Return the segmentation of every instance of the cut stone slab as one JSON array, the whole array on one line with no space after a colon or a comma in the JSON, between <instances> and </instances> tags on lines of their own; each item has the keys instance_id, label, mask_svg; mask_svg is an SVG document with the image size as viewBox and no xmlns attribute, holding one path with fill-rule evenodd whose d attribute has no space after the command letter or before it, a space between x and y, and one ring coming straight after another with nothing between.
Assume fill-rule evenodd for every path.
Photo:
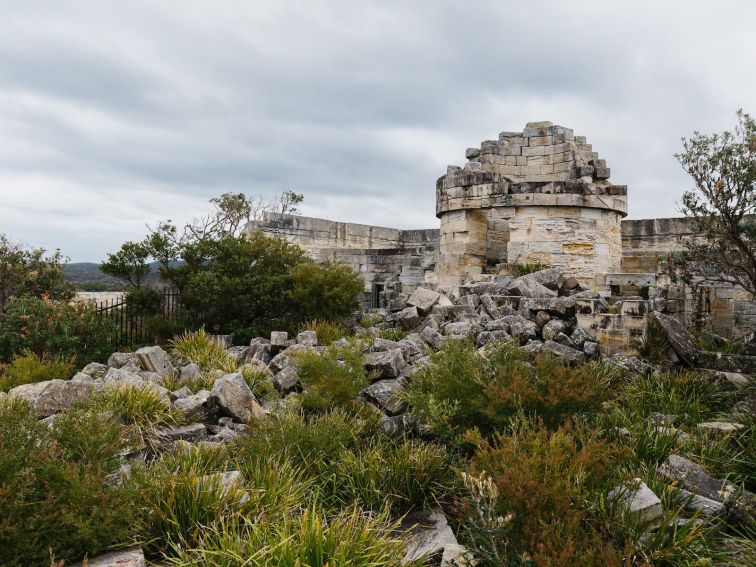
<instances>
[{"instance_id":1,"label":"cut stone slab","mask_svg":"<svg viewBox=\"0 0 756 567\"><path fill-rule=\"evenodd\" d=\"M466 558L467 552L465 548L459 544L444 514L439 510L423 510L412 513L405 517L400 526L402 532L409 532L411 538L402 565L416 561L425 560L431 565L439 565L446 567L453 565L464 567L473 565Z\"/></svg>"},{"instance_id":2,"label":"cut stone slab","mask_svg":"<svg viewBox=\"0 0 756 567\"><path fill-rule=\"evenodd\" d=\"M648 523L652 522L663 515L663 507L661 501L651 489L637 477L636 479L620 486L616 487L609 492L609 498L616 498L625 505L631 514L639 521L643 523Z\"/></svg>"},{"instance_id":3,"label":"cut stone slab","mask_svg":"<svg viewBox=\"0 0 756 567\"><path fill-rule=\"evenodd\" d=\"M400 395L404 388L398 380L392 379L378 381L365 388L361 393L367 400L383 410L387 415L392 416L403 413L405 405Z\"/></svg>"},{"instance_id":4,"label":"cut stone slab","mask_svg":"<svg viewBox=\"0 0 756 567\"><path fill-rule=\"evenodd\" d=\"M434 305L439 301L441 294L429 289L418 287L410 296L407 301L407 305L416 307L421 314L425 314L429 313Z\"/></svg>"},{"instance_id":5,"label":"cut stone slab","mask_svg":"<svg viewBox=\"0 0 756 567\"><path fill-rule=\"evenodd\" d=\"M658 472L669 481L676 482L692 492L705 497L724 503L733 498L737 491L737 487L729 481L712 477L699 465L679 455L673 453L657 468Z\"/></svg>"},{"instance_id":6,"label":"cut stone slab","mask_svg":"<svg viewBox=\"0 0 756 567\"><path fill-rule=\"evenodd\" d=\"M220 409L223 414L231 417L236 421L243 423L248 423L252 417L265 414L264 410L257 402L252 392L240 373L227 374L215 381L212 388L209 402Z\"/></svg>"},{"instance_id":7,"label":"cut stone slab","mask_svg":"<svg viewBox=\"0 0 756 567\"><path fill-rule=\"evenodd\" d=\"M548 340L543 343L543 352L549 352L573 364L578 364L584 361L585 357L584 353L568 346L552 341Z\"/></svg>"},{"instance_id":8,"label":"cut stone slab","mask_svg":"<svg viewBox=\"0 0 756 567\"><path fill-rule=\"evenodd\" d=\"M151 372L155 372L161 375L173 372L173 368L168 358L168 354L159 346L142 347L136 351L139 362L142 369Z\"/></svg>"},{"instance_id":9,"label":"cut stone slab","mask_svg":"<svg viewBox=\"0 0 756 567\"><path fill-rule=\"evenodd\" d=\"M700 371L705 373L715 379L720 379L727 382L732 385L740 387L747 386L751 383L751 379L743 373L722 371L707 369L700 369Z\"/></svg>"},{"instance_id":10,"label":"cut stone slab","mask_svg":"<svg viewBox=\"0 0 756 567\"><path fill-rule=\"evenodd\" d=\"M293 365L285 367L273 377L272 381L275 388L279 393L288 394L292 392L298 392L302 391L302 385L298 377L297 370Z\"/></svg>"},{"instance_id":11,"label":"cut stone slab","mask_svg":"<svg viewBox=\"0 0 756 567\"><path fill-rule=\"evenodd\" d=\"M411 306L413 307L408 307L396 313L394 317L397 325L406 330L411 330L416 328L420 324L421 320L417 307Z\"/></svg>"},{"instance_id":12,"label":"cut stone slab","mask_svg":"<svg viewBox=\"0 0 756 567\"><path fill-rule=\"evenodd\" d=\"M371 352L366 354L364 360L364 368L370 372L374 371L378 373L378 379L386 379L397 378L401 373L405 366L403 354L400 348L378 352Z\"/></svg>"},{"instance_id":13,"label":"cut stone slab","mask_svg":"<svg viewBox=\"0 0 756 567\"><path fill-rule=\"evenodd\" d=\"M95 391L95 385L91 382L74 382L67 380L54 379L47 381L17 386L9 391L9 396L26 400L39 417L47 417L59 412L69 409L76 403L89 399Z\"/></svg>"},{"instance_id":14,"label":"cut stone slab","mask_svg":"<svg viewBox=\"0 0 756 567\"><path fill-rule=\"evenodd\" d=\"M178 410L190 420L203 421L208 418L208 400L211 392L205 390L201 390L195 394L183 398L177 399L173 402L174 407Z\"/></svg>"},{"instance_id":15,"label":"cut stone slab","mask_svg":"<svg viewBox=\"0 0 756 567\"><path fill-rule=\"evenodd\" d=\"M538 298L543 297L557 297L557 292L546 287L533 278L528 276L524 276L514 280L507 288L506 290L508 294L524 297Z\"/></svg>"},{"instance_id":16,"label":"cut stone slab","mask_svg":"<svg viewBox=\"0 0 756 567\"><path fill-rule=\"evenodd\" d=\"M249 349L248 349L245 360L246 362L257 361L267 364L270 362L272 357L270 341L268 339L260 338L255 338L250 341Z\"/></svg>"},{"instance_id":17,"label":"cut stone slab","mask_svg":"<svg viewBox=\"0 0 756 567\"><path fill-rule=\"evenodd\" d=\"M116 551L97 556L87 560L86 565L89 567L146 567L146 562L142 548L130 548ZM83 562L73 567L81 567L86 564Z\"/></svg>"},{"instance_id":18,"label":"cut stone slab","mask_svg":"<svg viewBox=\"0 0 756 567\"><path fill-rule=\"evenodd\" d=\"M724 504L715 500L690 492L681 488L675 492L685 503L685 508L691 511L698 512L704 516L711 517L723 514L725 510Z\"/></svg>"},{"instance_id":19,"label":"cut stone slab","mask_svg":"<svg viewBox=\"0 0 756 567\"><path fill-rule=\"evenodd\" d=\"M297 344L313 347L317 345L317 335L315 331L304 331L297 334L296 341Z\"/></svg>"},{"instance_id":20,"label":"cut stone slab","mask_svg":"<svg viewBox=\"0 0 756 567\"><path fill-rule=\"evenodd\" d=\"M201 423L195 423L174 428L168 428L162 431L164 436L171 440L176 440L197 441L205 437L207 433L205 425Z\"/></svg>"},{"instance_id":21,"label":"cut stone slab","mask_svg":"<svg viewBox=\"0 0 756 567\"><path fill-rule=\"evenodd\" d=\"M700 355L700 349L691 335L680 321L673 317L659 312L654 312L653 316L663 329L672 348L681 360L689 366L694 366Z\"/></svg>"},{"instance_id":22,"label":"cut stone slab","mask_svg":"<svg viewBox=\"0 0 756 567\"><path fill-rule=\"evenodd\" d=\"M482 304L488 314L493 320L501 318L503 314L496 303L493 299L489 294L484 294L480 296L481 305Z\"/></svg>"},{"instance_id":23,"label":"cut stone slab","mask_svg":"<svg viewBox=\"0 0 756 567\"><path fill-rule=\"evenodd\" d=\"M716 421L712 421L710 422L704 422L697 424L697 429L699 433L708 434L731 435L744 428L744 425L736 422Z\"/></svg>"},{"instance_id":24,"label":"cut stone slab","mask_svg":"<svg viewBox=\"0 0 756 567\"><path fill-rule=\"evenodd\" d=\"M270 346L273 353L277 353L285 349L289 346L288 341L288 333L284 331L272 331L270 339Z\"/></svg>"}]
</instances>

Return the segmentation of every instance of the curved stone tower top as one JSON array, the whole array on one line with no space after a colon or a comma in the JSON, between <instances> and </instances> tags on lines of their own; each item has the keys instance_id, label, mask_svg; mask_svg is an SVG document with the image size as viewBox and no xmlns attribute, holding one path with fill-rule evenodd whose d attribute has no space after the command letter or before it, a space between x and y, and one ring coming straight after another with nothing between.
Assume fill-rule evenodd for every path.
<instances>
[{"instance_id":1,"label":"curved stone tower top","mask_svg":"<svg viewBox=\"0 0 756 567\"><path fill-rule=\"evenodd\" d=\"M496 273L514 264L537 264L558 267L586 282L592 281L596 273L618 271L621 258L620 220L627 214L627 187L609 182L609 169L583 137L574 136L573 130L547 122L528 123L522 132L502 132L497 140L483 141L479 147L466 150L468 162L464 167L449 166L446 174L438 179L436 190L436 215L441 221L439 269L439 283L452 287L484 273Z\"/></svg>"},{"instance_id":2,"label":"curved stone tower top","mask_svg":"<svg viewBox=\"0 0 756 567\"><path fill-rule=\"evenodd\" d=\"M612 210L620 213L623 217L627 215L627 187L609 182L610 170L583 136L574 136L573 130L546 121L528 123L522 132L501 132L498 140L482 141L480 148L467 148L466 155L469 161L464 167L449 166L446 174L437 180L437 218L447 211L470 208L485 208L501 206L574 206Z\"/></svg>"}]
</instances>

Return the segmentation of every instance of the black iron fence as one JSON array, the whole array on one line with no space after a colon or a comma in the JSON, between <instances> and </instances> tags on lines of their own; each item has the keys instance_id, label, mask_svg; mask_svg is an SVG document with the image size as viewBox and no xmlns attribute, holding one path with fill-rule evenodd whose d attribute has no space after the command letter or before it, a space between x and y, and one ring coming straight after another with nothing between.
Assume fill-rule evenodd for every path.
<instances>
[{"instance_id":1,"label":"black iron fence","mask_svg":"<svg viewBox=\"0 0 756 567\"><path fill-rule=\"evenodd\" d=\"M111 322L114 329L112 340L114 347L135 347L154 341L156 328L165 328L179 321L185 314L185 310L180 300L180 295L176 289L164 289L159 292L162 299L160 311L148 315L142 314L129 307L127 294L95 303L97 315L106 318Z\"/></svg>"}]
</instances>

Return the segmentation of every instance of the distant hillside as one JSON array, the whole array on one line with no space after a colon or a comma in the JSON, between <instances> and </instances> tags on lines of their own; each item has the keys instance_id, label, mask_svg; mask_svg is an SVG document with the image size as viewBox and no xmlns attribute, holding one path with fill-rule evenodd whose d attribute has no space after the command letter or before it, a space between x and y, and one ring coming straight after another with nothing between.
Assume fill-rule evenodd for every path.
<instances>
[{"instance_id":1,"label":"distant hillside","mask_svg":"<svg viewBox=\"0 0 756 567\"><path fill-rule=\"evenodd\" d=\"M65 265L64 274L65 279L74 283L79 291L116 291L125 290L129 287L123 281L103 273L99 269L99 264L90 262L82 262L78 263L70 263ZM158 263L154 261L151 265L151 272L144 281L149 285L155 285L159 284L159 280L157 272Z\"/></svg>"}]
</instances>

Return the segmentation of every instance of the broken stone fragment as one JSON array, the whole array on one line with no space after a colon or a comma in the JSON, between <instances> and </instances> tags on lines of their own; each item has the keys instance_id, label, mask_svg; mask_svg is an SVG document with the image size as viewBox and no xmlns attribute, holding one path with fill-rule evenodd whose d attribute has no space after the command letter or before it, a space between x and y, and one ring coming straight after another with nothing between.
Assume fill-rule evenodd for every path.
<instances>
[{"instance_id":1,"label":"broken stone fragment","mask_svg":"<svg viewBox=\"0 0 756 567\"><path fill-rule=\"evenodd\" d=\"M401 349L398 348L387 351L372 352L365 354L364 365L365 369L369 372L376 372L378 379L397 378L401 373L405 366L404 358Z\"/></svg>"},{"instance_id":2,"label":"broken stone fragment","mask_svg":"<svg viewBox=\"0 0 756 567\"><path fill-rule=\"evenodd\" d=\"M39 417L47 417L59 412L69 409L76 403L89 399L92 395L95 389L94 383L80 382L74 382L67 380L54 379L52 380L17 386L9 391L9 396L25 400Z\"/></svg>"},{"instance_id":3,"label":"broken stone fragment","mask_svg":"<svg viewBox=\"0 0 756 567\"><path fill-rule=\"evenodd\" d=\"M473 338L483 330L479 325L467 322L451 322L453 323L448 323L443 326L443 332L445 336L457 339L464 338Z\"/></svg>"},{"instance_id":4,"label":"broken stone fragment","mask_svg":"<svg viewBox=\"0 0 756 567\"><path fill-rule=\"evenodd\" d=\"M302 385L298 377L297 369L293 365L285 367L274 376L272 380L273 385L278 392L284 394L288 394L294 392L298 392L302 391Z\"/></svg>"},{"instance_id":5,"label":"broken stone fragment","mask_svg":"<svg viewBox=\"0 0 756 567\"><path fill-rule=\"evenodd\" d=\"M202 439L206 436L207 432L205 425L201 423L194 423L188 425L172 428L168 428L161 430L162 435L168 439L175 441L179 440L192 441L198 441Z\"/></svg>"},{"instance_id":6,"label":"broken stone fragment","mask_svg":"<svg viewBox=\"0 0 756 567\"><path fill-rule=\"evenodd\" d=\"M223 414L231 417L236 421L243 423L248 423L252 417L265 414L264 410L257 402L252 392L240 373L227 374L214 382L208 402L214 406L219 408Z\"/></svg>"},{"instance_id":7,"label":"broken stone fragment","mask_svg":"<svg viewBox=\"0 0 756 567\"><path fill-rule=\"evenodd\" d=\"M720 502L726 502L734 496L737 491L737 487L729 481L712 477L699 465L679 455L672 453L658 468L658 473L669 481L676 482L695 493Z\"/></svg>"},{"instance_id":8,"label":"broken stone fragment","mask_svg":"<svg viewBox=\"0 0 756 567\"><path fill-rule=\"evenodd\" d=\"M502 330L498 330L496 331L484 331L478 334L476 341L476 346L481 347L491 343L502 342L507 342L512 340L512 338L506 331Z\"/></svg>"},{"instance_id":9,"label":"broken stone fragment","mask_svg":"<svg viewBox=\"0 0 756 567\"><path fill-rule=\"evenodd\" d=\"M681 322L672 316L657 312L653 312L653 317L659 324L664 331L669 342L672 348L680 359L689 366L694 366L700 355L700 350L692 336L685 328Z\"/></svg>"},{"instance_id":10,"label":"broken stone fragment","mask_svg":"<svg viewBox=\"0 0 756 567\"><path fill-rule=\"evenodd\" d=\"M654 492L649 489L647 485L638 478L637 478L611 490L608 495L610 499L616 499L624 505L635 519L643 523L650 523L662 516L663 510L661 501Z\"/></svg>"},{"instance_id":11,"label":"broken stone fragment","mask_svg":"<svg viewBox=\"0 0 756 567\"><path fill-rule=\"evenodd\" d=\"M413 306L412 307L408 307L396 313L394 318L398 326L406 330L412 330L419 326L421 319L417 308Z\"/></svg>"},{"instance_id":12,"label":"broken stone fragment","mask_svg":"<svg viewBox=\"0 0 756 567\"><path fill-rule=\"evenodd\" d=\"M386 379L377 381L364 389L361 393L364 398L383 410L387 415L392 416L401 413L404 409L405 405L400 395L404 388L398 380L394 379Z\"/></svg>"},{"instance_id":13,"label":"broken stone fragment","mask_svg":"<svg viewBox=\"0 0 756 567\"><path fill-rule=\"evenodd\" d=\"M81 567L86 564L89 567L146 567L146 561L143 552L141 548L131 548L129 549L119 550L94 557L76 565L73 567Z\"/></svg>"},{"instance_id":14,"label":"broken stone fragment","mask_svg":"<svg viewBox=\"0 0 756 567\"><path fill-rule=\"evenodd\" d=\"M507 293L513 295L532 298L549 297L557 297L557 292L546 287L535 279L527 276L523 276L514 280L507 288Z\"/></svg>"},{"instance_id":15,"label":"broken stone fragment","mask_svg":"<svg viewBox=\"0 0 756 567\"><path fill-rule=\"evenodd\" d=\"M697 424L697 429L701 434L720 435L724 436L733 434L744 428L744 425L736 422L716 421L709 422L704 422Z\"/></svg>"},{"instance_id":16,"label":"broken stone fragment","mask_svg":"<svg viewBox=\"0 0 756 567\"><path fill-rule=\"evenodd\" d=\"M304 331L297 334L296 341L297 344L306 346L313 347L317 345L317 335L315 331Z\"/></svg>"},{"instance_id":17,"label":"broken stone fragment","mask_svg":"<svg viewBox=\"0 0 756 567\"><path fill-rule=\"evenodd\" d=\"M168 358L168 354L159 346L142 347L136 351L139 362L142 369L149 372L156 372L161 376L166 373L173 373L173 368Z\"/></svg>"},{"instance_id":18,"label":"broken stone fragment","mask_svg":"<svg viewBox=\"0 0 756 567\"><path fill-rule=\"evenodd\" d=\"M405 435L417 434L419 427L418 420L408 413L398 415L392 416L384 415L381 420L379 426L382 432L387 435L394 437Z\"/></svg>"},{"instance_id":19,"label":"broken stone fragment","mask_svg":"<svg viewBox=\"0 0 756 567\"><path fill-rule=\"evenodd\" d=\"M445 340L443 336L431 327L424 327L420 333L423 340L436 350L440 350L442 347Z\"/></svg>"},{"instance_id":20,"label":"broken stone fragment","mask_svg":"<svg viewBox=\"0 0 756 567\"><path fill-rule=\"evenodd\" d=\"M86 365L81 371L81 373L88 375L95 379L104 377L104 376L108 370L108 366L100 363L93 362Z\"/></svg>"},{"instance_id":21,"label":"broken stone fragment","mask_svg":"<svg viewBox=\"0 0 756 567\"><path fill-rule=\"evenodd\" d=\"M568 324L560 319L553 319L546 323L543 327L541 331L541 335L544 341L551 340L555 340L558 335L565 332L568 328Z\"/></svg>"},{"instance_id":22,"label":"broken stone fragment","mask_svg":"<svg viewBox=\"0 0 756 567\"><path fill-rule=\"evenodd\" d=\"M269 339L259 338L255 338L250 341L249 349L248 349L245 360L246 362L259 361L268 364L271 360L272 356L271 351L271 345Z\"/></svg>"},{"instance_id":23,"label":"broken stone fragment","mask_svg":"<svg viewBox=\"0 0 756 567\"><path fill-rule=\"evenodd\" d=\"M440 294L432 290L420 287L418 287L410 296L406 303L410 306L415 306L421 314L426 314L430 312L432 308L440 299Z\"/></svg>"},{"instance_id":24,"label":"broken stone fragment","mask_svg":"<svg viewBox=\"0 0 756 567\"><path fill-rule=\"evenodd\" d=\"M535 322L531 321L520 315L509 315L502 318L500 321L505 324L510 335L520 341L520 344L525 344L528 339L536 339L538 330Z\"/></svg>"},{"instance_id":25,"label":"broken stone fragment","mask_svg":"<svg viewBox=\"0 0 756 567\"><path fill-rule=\"evenodd\" d=\"M208 416L208 399L211 393L206 390L201 390L195 394L182 398L176 399L173 403L174 407L184 415L188 420L205 421Z\"/></svg>"},{"instance_id":26,"label":"broken stone fragment","mask_svg":"<svg viewBox=\"0 0 756 567\"><path fill-rule=\"evenodd\" d=\"M284 350L289 346L288 339L288 333L284 331L272 331L270 338L270 346L272 354L276 354Z\"/></svg>"},{"instance_id":27,"label":"broken stone fragment","mask_svg":"<svg viewBox=\"0 0 756 567\"><path fill-rule=\"evenodd\" d=\"M409 533L410 539L402 565L413 562L424 561L432 565L467 567L472 565L468 560L467 550L459 544L443 512L439 510L422 510L410 514L403 519L400 527L400 531Z\"/></svg>"},{"instance_id":28,"label":"broken stone fragment","mask_svg":"<svg viewBox=\"0 0 756 567\"><path fill-rule=\"evenodd\" d=\"M693 493L681 488L677 488L676 494L684 503L686 509L695 512L699 512L701 515L710 517L722 514L725 510L724 504L715 500Z\"/></svg>"},{"instance_id":29,"label":"broken stone fragment","mask_svg":"<svg viewBox=\"0 0 756 567\"><path fill-rule=\"evenodd\" d=\"M107 366L111 368L122 368L127 366L132 367L138 367L139 363L139 359L136 353L127 353L115 352L108 357Z\"/></svg>"},{"instance_id":30,"label":"broken stone fragment","mask_svg":"<svg viewBox=\"0 0 756 567\"><path fill-rule=\"evenodd\" d=\"M193 382L200 378L202 373L200 369L195 363L190 363L180 368L179 374L182 381Z\"/></svg>"},{"instance_id":31,"label":"broken stone fragment","mask_svg":"<svg viewBox=\"0 0 756 567\"><path fill-rule=\"evenodd\" d=\"M548 352L568 362L573 365L579 364L585 360L585 356L584 353L568 346L549 340L543 342L543 351Z\"/></svg>"}]
</instances>

